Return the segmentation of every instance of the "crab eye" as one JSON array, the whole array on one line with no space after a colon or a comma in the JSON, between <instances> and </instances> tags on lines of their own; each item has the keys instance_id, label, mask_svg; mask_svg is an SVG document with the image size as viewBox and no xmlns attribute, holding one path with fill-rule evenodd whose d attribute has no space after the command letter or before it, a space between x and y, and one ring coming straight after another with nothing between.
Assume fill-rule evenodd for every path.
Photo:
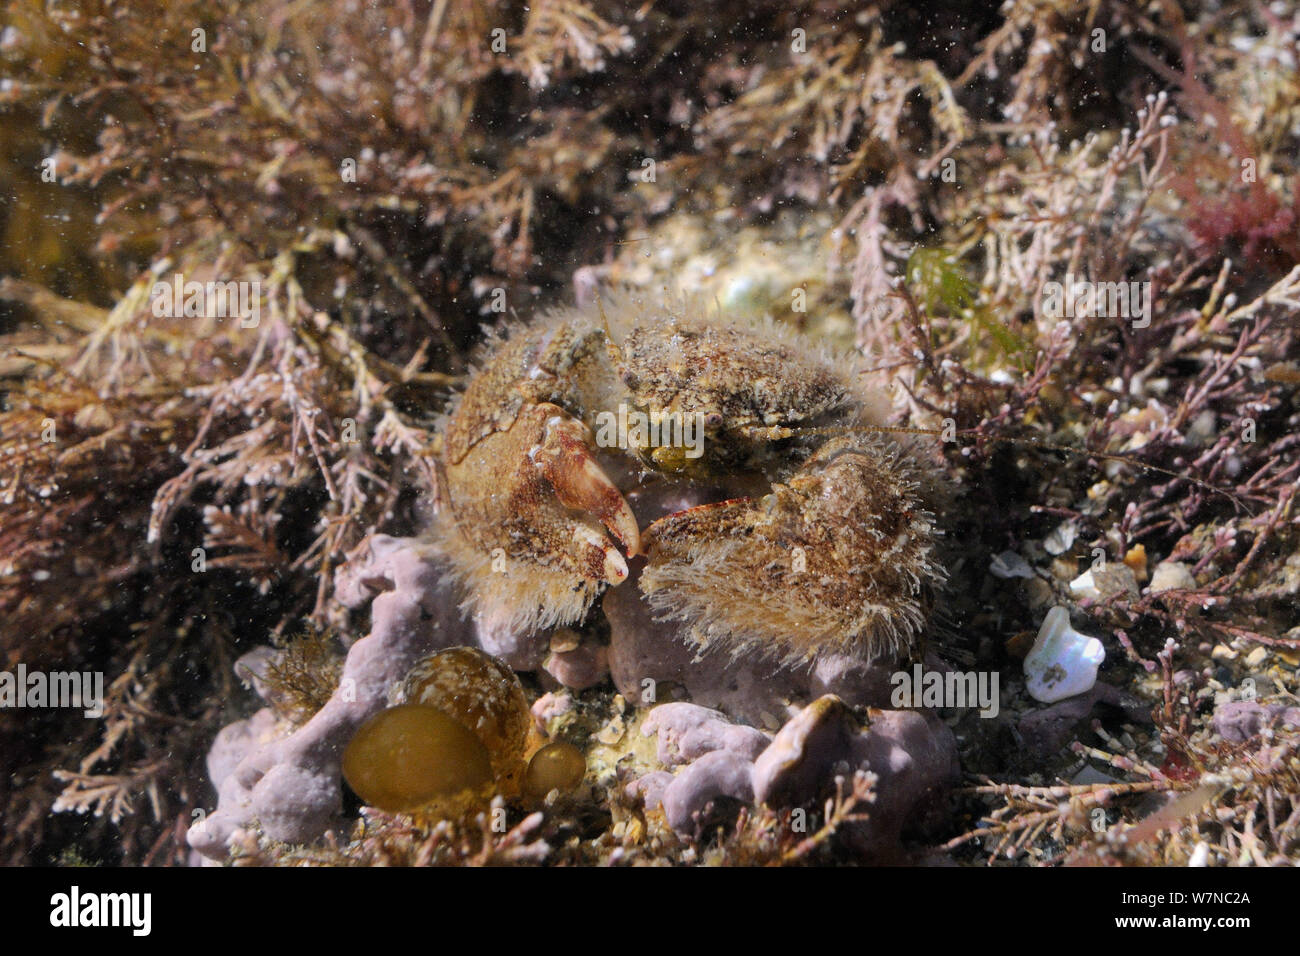
<instances>
[{"instance_id":1,"label":"crab eye","mask_svg":"<svg viewBox=\"0 0 1300 956\"><path fill-rule=\"evenodd\" d=\"M720 413L714 412L706 415L704 420L707 427L716 427L722 424L723 417Z\"/></svg>"}]
</instances>

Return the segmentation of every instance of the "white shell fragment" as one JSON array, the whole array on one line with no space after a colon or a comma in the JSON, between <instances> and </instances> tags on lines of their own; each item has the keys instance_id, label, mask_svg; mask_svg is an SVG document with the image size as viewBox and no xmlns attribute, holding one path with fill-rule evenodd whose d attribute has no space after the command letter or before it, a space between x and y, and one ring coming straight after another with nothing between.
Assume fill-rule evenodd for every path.
<instances>
[{"instance_id":1,"label":"white shell fragment","mask_svg":"<svg viewBox=\"0 0 1300 956\"><path fill-rule=\"evenodd\" d=\"M1197 586L1196 581L1185 564L1178 562L1165 561L1158 564L1155 569L1148 588L1150 593L1156 593L1169 590L1194 590Z\"/></svg>"},{"instance_id":2,"label":"white shell fragment","mask_svg":"<svg viewBox=\"0 0 1300 956\"><path fill-rule=\"evenodd\" d=\"M1091 569L1070 582L1069 586L1072 593L1080 599L1088 598L1094 600L1101 597L1101 593L1097 587Z\"/></svg>"},{"instance_id":3,"label":"white shell fragment","mask_svg":"<svg viewBox=\"0 0 1300 956\"><path fill-rule=\"evenodd\" d=\"M1072 594L1079 599L1099 600L1122 594L1135 598L1138 596L1136 577L1132 569L1119 562L1109 562L1099 567L1091 568L1069 583Z\"/></svg>"},{"instance_id":4,"label":"white shell fragment","mask_svg":"<svg viewBox=\"0 0 1300 956\"><path fill-rule=\"evenodd\" d=\"M1003 579L1008 579L1016 577L1025 578L1034 578L1034 571L1023 558L1015 552L1010 550L1005 550L998 555L990 562L989 571L996 577Z\"/></svg>"},{"instance_id":5,"label":"white shell fragment","mask_svg":"<svg viewBox=\"0 0 1300 956\"><path fill-rule=\"evenodd\" d=\"M1048 535L1044 542L1044 548L1051 555L1058 556L1070 550L1077 536L1077 529L1072 522L1067 521L1062 523Z\"/></svg>"},{"instance_id":6,"label":"white shell fragment","mask_svg":"<svg viewBox=\"0 0 1300 956\"><path fill-rule=\"evenodd\" d=\"M1057 605L1048 612L1032 648L1026 657L1023 665L1028 691L1033 698L1044 703L1052 703L1086 692L1094 686L1099 666L1104 659L1105 653L1100 641L1072 629L1067 610Z\"/></svg>"}]
</instances>

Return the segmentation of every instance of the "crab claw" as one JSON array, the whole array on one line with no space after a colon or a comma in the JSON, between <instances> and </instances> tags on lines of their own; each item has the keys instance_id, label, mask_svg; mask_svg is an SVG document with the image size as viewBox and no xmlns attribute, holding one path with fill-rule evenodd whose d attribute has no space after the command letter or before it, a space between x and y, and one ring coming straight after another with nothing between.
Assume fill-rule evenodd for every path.
<instances>
[{"instance_id":1,"label":"crab claw","mask_svg":"<svg viewBox=\"0 0 1300 956\"><path fill-rule=\"evenodd\" d=\"M622 584L629 575L626 555L638 554L642 543L639 527L626 501L595 461L586 427L553 403L524 404L504 426L492 422L492 430L465 443L465 455L445 466L446 509L438 515L439 547L469 593L466 605L484 620L521 634L580 622L605 587Z\"/></svg>"},{"instance_id":2,"label":"crab claw","mask_svg":"<svg viewBox=\"0 0 1300 956\"><path fill-rule=\"evenodd\" d=\"M870 660L910 649L920 637L932 591L945 577L933 558L936 537L932 518L917 494L917 481L910 460L872 439L849 436L825 443L785 484L775 484L767 495L698 506L660 518L645 530L647 563L638 583L656 614L688 623L687 637L700 651L714 645L760 650L794 666L830 651Z\"/></svg>"},{"instance_id":3,"label":"crab claw","mask_svg":"<svg viewBox=\"0 0 1300 956\"><path fill-rule=\"evenodd\" d=\"M641 547L639 526L626 500L597 463L587 443L589 432L581 423L560 413L557 407L557 413L547 419L543 441L530 454L538 470L553 487L558 501L566 507L586 512L597 518L623 545L629 556L638 555ZM627 567L622 555L609 547L599 535L587 534L584 541L603 550L604 578L612 583L619 583L627 577Z\"/></svg>"},{"instance_id":4,"label":"crab claw","mask_svg":"<svg viewBox=\"0 0 1300 956\"><path fill-rule=\"evenodd\" d=\"M615 585L625 581L628 575L628 568L624 557L604 539L600 534L582 526L577 526L574 531L574 542L585 546L591 576Z\"/></svg>"}]
</instances>

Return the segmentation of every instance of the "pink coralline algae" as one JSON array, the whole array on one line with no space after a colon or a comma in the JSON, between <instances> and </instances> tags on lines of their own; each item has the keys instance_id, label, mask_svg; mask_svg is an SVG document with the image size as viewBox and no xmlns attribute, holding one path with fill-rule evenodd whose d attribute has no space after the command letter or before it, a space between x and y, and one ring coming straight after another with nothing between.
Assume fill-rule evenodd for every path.
<instances>
[{"instance_id":1,"label":"pink coralline algae","mask_svg":"<svg viewBox=\"0 0 1300 956\"><path fill-rule=\"evenodd\" d=\"M1300 707L1281 704L1264 705L1254 700L1226 702L1217 707L1212 718L1214 730L1227 742L1233 744L1245 743L1269 730L1283 726L1300 727Z\"/></svg>"},{"instance_id":2,"label":"pink coralline algae","mask_svg":"<svg viewBox=\"0 0 1300 956\"><path fill-rule=\"evenodd\" d=\"M848 706L834 695L825 695L801 710L771 739L752 728L731 724L721 713L691 704L671 703L654 709L643 724L643 733L657 733L659 760L677 772L655 771L629 784L628 794L642 799L647 810L662 809L670 826L685 838L697 837L711 805L720 798L766 805L775 809L812 806L825 796L828 782L861 770L875 774L875 798L865 821L855 821L842 828L846 844L863 859L890 860L902 858L902 836L908 829L923 828L942 818L944 797L960 776L955 737L933 714L916 711L872 711L868 727L861 727Z\"/></svg>"},{"instance_id":3,"label":"pink coralline algae","mask_svg":"<svg viewBox=\"0 0 1300 956\"><path fill-rule=\"evenodd\" d=\"M754 728L733 724L720 712L691 703L677 702L654 707L641 726L643 735L657 734L657 755L660 762L669 768L681 768L675 775L664 771L651 773L630 785L628 793L641 797L648 809L661 808L670 826L683 835L694 835L699 831L706 809L722 797L748 804L753 802L753 761L769 744L769 736Z\"/></svg>"},{"instance_id":4,"label":"pink coralline algae","mask_svg":"<svg viewBox=\"0 0 1300 956\"><path fill-rule=\"evenodd\" d=\"M847 844L862 857L885 860L899 856L904 830L929 826L943 817L946 792L960 779L960 768L954 734L931 712L899 710L872 711L866 728L860 727L844 702L830 694L811 703L784 726L754 765L755 800L777 808L805 805L823 795L820 790L838 773L868 771L876 776L875 797L866 820L848 825L843 832Z\"/></svg>"},{"instance_id":5,"label":"pink coralline algae","mask_svg":"<svg viewBox=\"0 0 1300 956\"><path fill-rule=\"evenodd\" d=\"M314 716L296 730L267 707L221 731L209 754L209 772L218 791L217 809L189 830L189 844L208 859L223 860L235 834L254 826L275 842L307 843L342 825L341 757L344 746L364 721L391 703L390 691L417 660L445 647L474 644L517 668L541 671L570 691L579 691L603 681L607 673L629 702L645 705L644 688L676 684L694 699L655 705L641 727L658 738L657 755L665 770L644 775L628 788L651 808L662 808L671 827L684 837L698 836L711 808L727 801L778 808L815 805L835 776L867 768L878 777L869 820L844 829L847 841L865 858L897 855L904 829L923 822L958 775L953 734L932 715L907 711L873 711L869 726L861 729L848 707L887 703L890 667L845 657L826 657L815 664L783 669L761 660L715 655L696 656L674 630L652 620L630 587L611 590L605 597L612 635L608 648L572 631L522 636L483 628L463 619L437 555L419 540L373 535L357 548L336 574L335 595L352 609L371 604L371 632L350 647L335 694ZM574 706L564 691L542 697L533 708L539 723ZM271 691L256 677L269 652L259 650L243 660L263 698ZM793 701L817 698L789 719ZM774 738L749 723L781 728Z\"/></svg>"},{"instance_id":6,"label":"pink coralline algae","mask_svg":"<svg viewBox=\"0 0 1300 956\"><path fill-rule=\"evenodd\" d=\"M752 727L731 723L722 713L692 703L676 702L661 705L653 709L641 725L643 735L657 734L658 742L657 755L660 762L669 767L676 767L718 750L730 751L752 762L767 748L770 742L769 736Z\"/></svg>"},{"instance_id":7,"label":"pink coralline algae","mask_svg":"<svg viewBox=\"0 0 1300 956\"><path fill-rule=\"evenodd\" d=\"M310 842L341 822L341 754L345 744L365 720L386 706L388 691L418 659L436 650L466 642L465 627L430 558L409 542L376 534L361 546L336 576L336 594L342 603L355 607L371 599L372 631L349 649L338 687L326 705L297 730L276 735L270 711L265 709L219 733L209 756L209 770L218 792L218 808L190 828L189 845L211 860L224 860L232 835L256 822L271 840L293 843Z\"/></svg>"},{"instance_id":8,"label":"pink coralline algae","mask_svg":"<svg viewBox=\"0 0 1300 956\"><path fill-rule=\"evenodd\" d=\"M584 690L602 683L608 674L608 660L607 649L602 645L585 642L570 650L552 650L543 664L544 670L562 686L575 690Z\"/></svg>"},{"instance_id":9,"label":"pink coralline algae","mask_svg":"<svg viewBox=\"0 0 1300 956\"><path fill-rule=\"evenodd\" d=\"M753 802L752 764L740 755L723 750L708 753L684 767L662 791L661 805L669 825L680 834L694 834L703 828L703 813L723 797L747 804Z\"/></svg>"}]
</instances>

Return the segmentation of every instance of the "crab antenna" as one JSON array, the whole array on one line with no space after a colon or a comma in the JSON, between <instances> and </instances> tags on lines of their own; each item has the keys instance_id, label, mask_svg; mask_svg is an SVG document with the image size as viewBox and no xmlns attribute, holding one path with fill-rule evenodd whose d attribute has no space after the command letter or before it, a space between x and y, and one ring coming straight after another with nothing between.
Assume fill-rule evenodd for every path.
<instances>
[{"instance_id":1,"label":"crab antenna","mask_svg":"<svg viewBox=\"0 0 1300 956\"><path fill-rule=\"evenodd\" d=\"M782 430L790 434L809 435L845 435L860 432L916 434L943 437L943 430L908 426L863 425L861 426L800 426L786 427ZM758 431L767 432L767 428ZM962 430L968 432L974 430Z\"/></svg>"},{"instance_id":2,"label":"crab antenna","mask_svg":"<svg viewBox=\"0 0 1300 956\"><path fill-rule=\"evenodd\" d=\"M1206 491L1226 497L1249 514L1255 514L1240 496L1204 480L1140 461L1130 456L1056 444L1033 439L1005 436L983 436L987 441L1021 445L1042 448L1078 456L1091 457L1127 464L1145 471L1160 474L1171 478L1184 480ZM799 427L784 429L790 433L804 435L812 434L843 435L860 432L913 434L945 437L943 430L906 426L864 425L854 426ZM977 429L961 429L947 432L948 436L977 433Z\"/></svg>"},{"instance_id":3,"label":"crab antenna","mask_svg":"<svg viewBox=\"0 0 1300 956\"><path fill-rule=\"evenodd\" d=\"M615 339L603 306L603 300L597 292L596 302L606 336L606 347L611 359L621 375L624 368L622 351Z\"/></svg>"},{"instance_id":4,"label":"crab antenna","mask_svg":"<svg viewBox=\"0 0 1300 956\"><path fill-rule=\"evenodd\" d=\"M596 302L598 309L607 338L612 343L614 343L614 337L607 316L603 307L603 300L597 292L596 298Z\"/></svg>"}]
</instances>

